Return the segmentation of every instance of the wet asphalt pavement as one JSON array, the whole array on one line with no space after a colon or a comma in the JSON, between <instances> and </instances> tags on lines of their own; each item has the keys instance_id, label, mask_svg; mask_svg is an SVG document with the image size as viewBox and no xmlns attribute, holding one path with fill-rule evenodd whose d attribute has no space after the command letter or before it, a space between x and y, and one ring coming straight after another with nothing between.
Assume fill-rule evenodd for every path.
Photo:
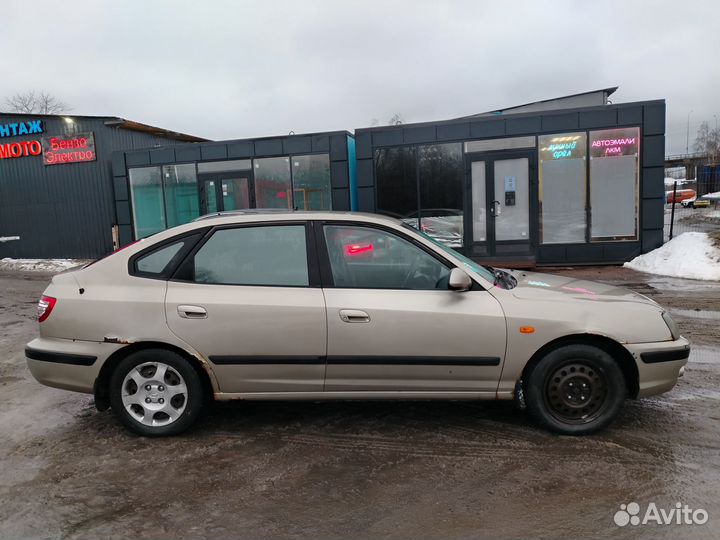
<instances>
[{"instance_id":1,"label":"wet asphalt pavement","mask_svg":"<svg viewBox=\"0 0 720 540\"><path fill-rule=\"evenodd\" d=\"M239 402L214 405L187 435L170 439L144 439L126 432L109 412L97 413L89 396L47 388L35 382L25 367L23 347L36 333L35 306L49 276L20 272L0 274L0 491L0 538L527 538L531 537L720 538L720 284L654 277L615 267L552 271L626 285L668 307L694 348L686 373L672 392L655 398L628 402L613 426L596 436L578 438L554 436L537 428L511 403L473 402L325 402L321 403ZM677 502L708 511L709 519L705 525L615 525L613 517L621 505L638 501L642 515L650 501L669 511Z\"/></svg>"}]
</instances>

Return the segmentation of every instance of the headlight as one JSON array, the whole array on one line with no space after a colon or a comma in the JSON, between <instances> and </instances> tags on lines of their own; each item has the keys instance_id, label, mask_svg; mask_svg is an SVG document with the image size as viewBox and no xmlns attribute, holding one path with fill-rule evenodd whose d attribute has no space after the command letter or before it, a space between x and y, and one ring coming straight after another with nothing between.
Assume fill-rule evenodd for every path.
<instances>
[{"instance_id":1,"label":"headlight","mask_svg":"<svg viewBox=\"0 0 720 540\"><path fill-rule=\"evenodd\" d=\"M672 318L667 312L663 312L662 317L671 333L673 340L677 340L680 336L679 330L676 323Z\"/></svg>"}]
</instances>

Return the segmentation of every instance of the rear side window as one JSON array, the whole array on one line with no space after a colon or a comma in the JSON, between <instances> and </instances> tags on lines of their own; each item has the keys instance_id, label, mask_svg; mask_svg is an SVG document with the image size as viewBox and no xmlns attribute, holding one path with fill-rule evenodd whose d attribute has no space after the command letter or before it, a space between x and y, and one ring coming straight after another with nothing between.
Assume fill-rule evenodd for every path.
<instances>
[{"instance_id":1,"label":"rear side window","mask_svg":"<svg viewBox=\"0 0 720 540\"><path fill-rule=\"evenodd\" d=\"M309 277L307 257L306 234L304 225L276 225L272 226L257 226L217 230L197 252L194 259L192 280L199 283L239 285L272 286L309 286Z\"/></svg>"},{"instance_id":2,"label":"rear side window","mask_svg":"<svg viewBox=\"0 0 720 540\"><path fill-rule=\"evenodd\" d=\"M133 268L134 268L133 274L142 277L157 277L155 278L169 277L173 270L185 255L200 238L203 233L198 233L178 239L177 241L169 243L147 253L142 254L134 260Z\"/></svg>"}]
</instances>

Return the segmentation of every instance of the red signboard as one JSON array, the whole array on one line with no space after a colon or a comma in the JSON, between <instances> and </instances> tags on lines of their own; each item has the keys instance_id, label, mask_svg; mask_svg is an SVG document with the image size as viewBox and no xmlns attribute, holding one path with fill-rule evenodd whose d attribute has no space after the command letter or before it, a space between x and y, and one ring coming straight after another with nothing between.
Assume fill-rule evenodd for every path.
<instances>
[{"instance_id":1,"label":"red signboard","mask_svg":"<svg viewBox=\"0 0 720 540\"><path fill-rule=\"evenodd\" d=\"M96 160L94 137L93 132L62 135L47 135L42 137L42 141L43 161L45 165L53 165L69 163L93 161Z\"/></svg>"},{"instance_id":2,"label":"red signboard","mask_svg":"<svg viewBox=\"0 0 720 540\"><path fill-rule=\"evenodd\" d=\"M34 141L26 141L0 144L0 159L12 159L29 156L35 156L41 154L41 146L38 141L32 140Z\"/></svg>"}]
</instances>

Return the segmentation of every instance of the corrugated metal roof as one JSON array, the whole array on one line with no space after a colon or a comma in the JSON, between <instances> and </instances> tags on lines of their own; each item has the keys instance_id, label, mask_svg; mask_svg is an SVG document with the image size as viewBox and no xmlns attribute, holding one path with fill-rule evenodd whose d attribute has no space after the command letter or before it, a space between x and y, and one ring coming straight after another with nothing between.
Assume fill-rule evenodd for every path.
<instances>
[{"instance_id":1,"label":"corrugated metal roof","mask_svg":"<svg viewBox=\"0 0 720 540\"><path fill-rule=\"evenodd\" d=\"M161 128L115 116L104 116L65 114L43 114L27 113L5 112L0 111L0 116L11 117L21 117L25 118L29 117L46 119L61 119L68 118L75 119L102 120L108 126L137 131L165 138L186 142L204 142L209 140L209 139Z\"/></svg>"}]
</instances>

